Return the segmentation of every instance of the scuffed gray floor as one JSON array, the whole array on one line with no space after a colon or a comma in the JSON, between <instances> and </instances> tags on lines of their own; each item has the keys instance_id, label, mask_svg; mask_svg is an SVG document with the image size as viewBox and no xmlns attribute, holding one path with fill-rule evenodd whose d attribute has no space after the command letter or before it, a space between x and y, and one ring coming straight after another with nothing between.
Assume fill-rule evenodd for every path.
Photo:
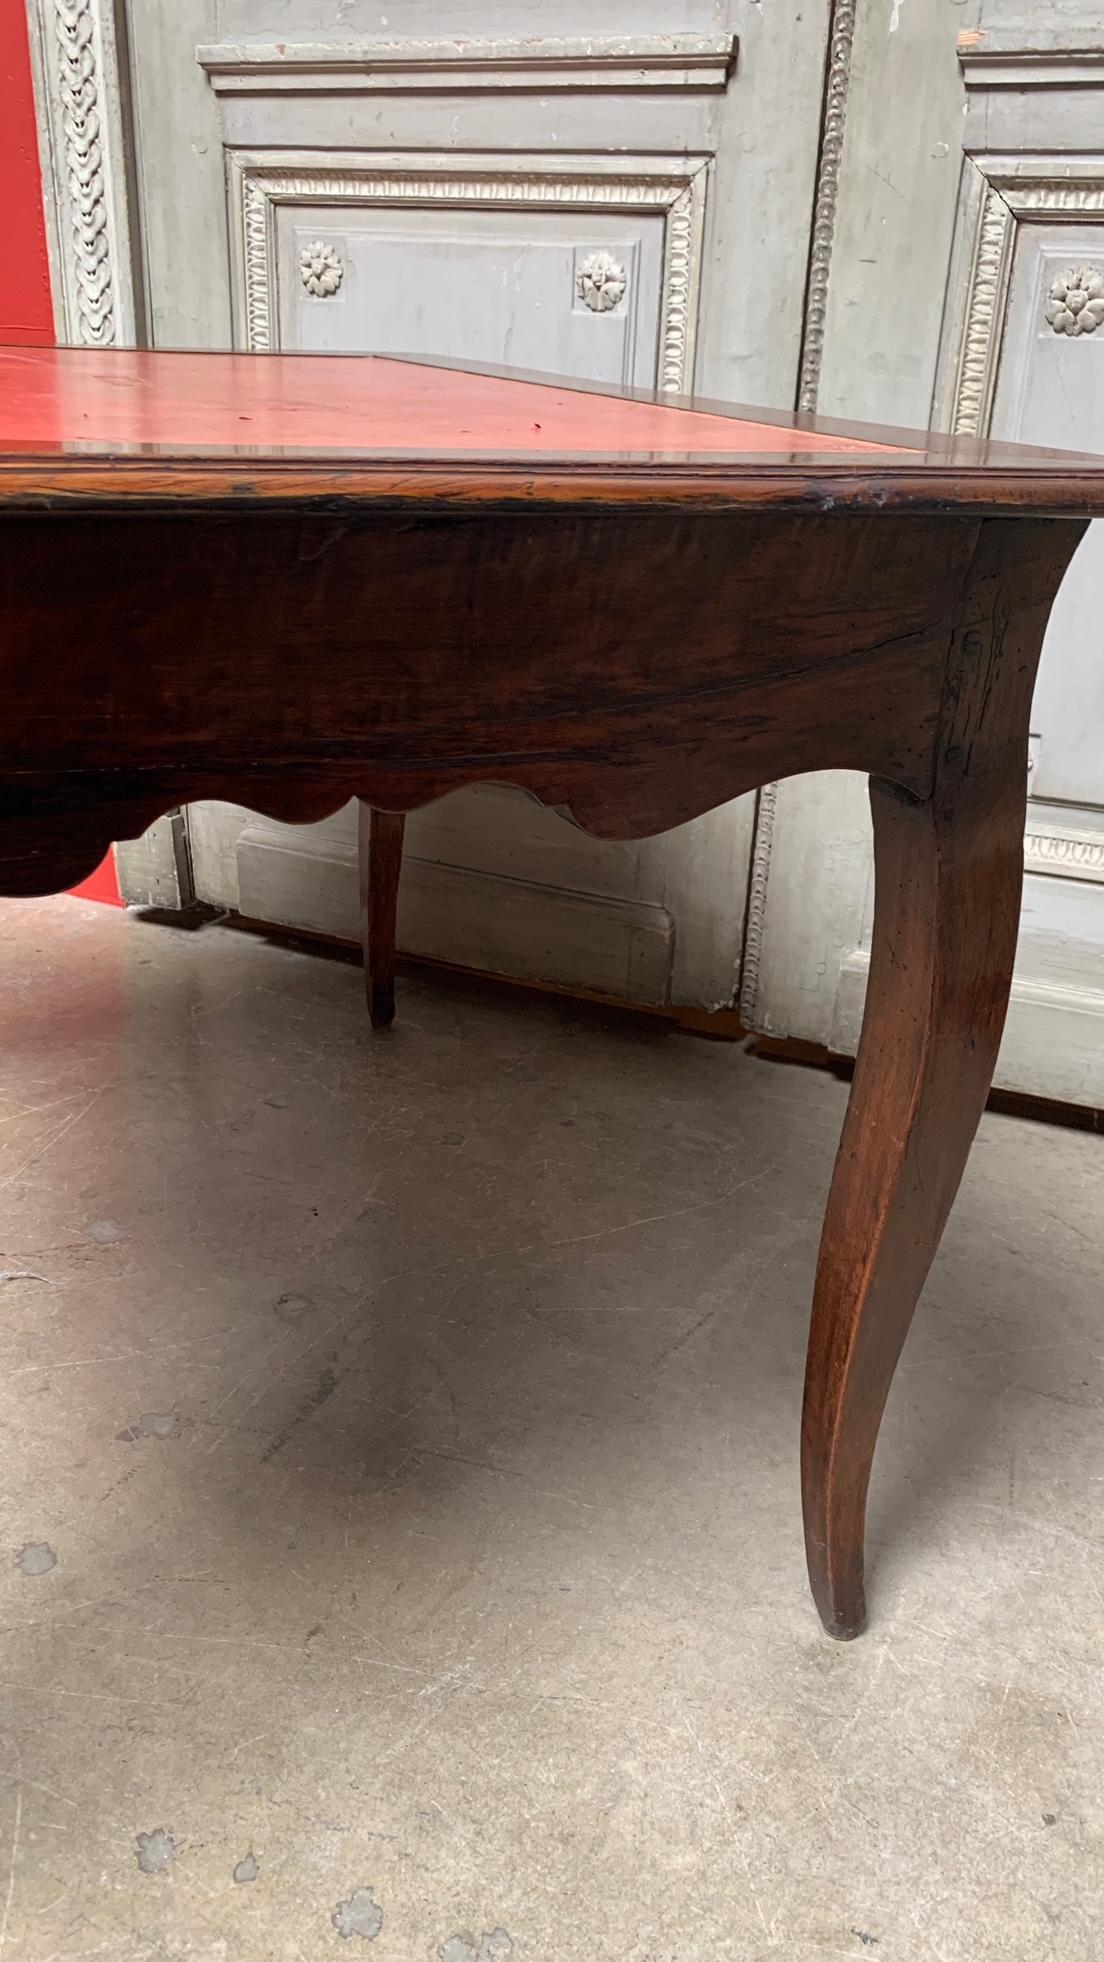
<instances>
[{"instance_id":1,"label":"scuffed gray floor","mask_svg":"<svg viewBox=\"0 0 1104 1962\"><path fill-rule=\"evenodd\" d=\"M328 1955L407 1962L991 1962L1099 1962L1104 1953L1103 1140L1002 1116L988 1116L897 1380L874 1482L870 1634L845 1648L820 1635L805 1589L796 1480L802 1348L818 1226L846 1091L835 1081L599 1012L426 976L405 981L395 1035L369 1038L357 970L221 929L179 934L76 901L0 908L0 1436L3 1525L0 1789L0 1962L313 1962Z\"/></svg>"}]
</instances>

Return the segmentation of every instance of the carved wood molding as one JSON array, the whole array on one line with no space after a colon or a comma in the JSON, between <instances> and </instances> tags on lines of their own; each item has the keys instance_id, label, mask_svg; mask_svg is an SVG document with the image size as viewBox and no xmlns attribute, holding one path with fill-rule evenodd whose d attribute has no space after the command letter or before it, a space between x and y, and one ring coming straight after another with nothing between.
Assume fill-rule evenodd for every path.
<instances>
[{"instance_id":1,"label":"carved wood molding","mask_svg":"<svg viewBox=\"0 0 1104 1962\"><path fill-rule=\"evenodd\" d=\"M980 434L988 430L1012 259L1015 222L1008 204L993 184L986 183L974 243L950 427L955 434Z\"/></svg>"},{"instance_id":2,"label":"carved wood molding","mask_svg":"<svg viewBox=\"0 0 1104 1962\"><path fill-rule=\"evenodd\" d=\"M114 12L109 0L28 0L28 8L56 325L59 339L90 346L133 343L135 336L135 304L126 185L125 136Z\"/></svg>"},{"instance_id":3,"label":"carved wood molding","mask_svg":"<svg viewBox=\"0 0 1104 1962\"><path fill-rule=\"evenodd\" d=\"M1104 884L1104 831L1052 824L1045 831L1029 826L1025 836L1025 870L1030 873Z\"/></svg>"},{"instance_id":4,"label":"carved wood molding","mask_svg":"<svg viewBox=\"0 0 1104 1962\"><path fill-rule=\"evenodd\" d=\"M299 257L300 278L305 290L314 298L322 299L331 298L340 290L344 276L343 262L336 248L324 240L315 240L303 245Z\"/></svg>"},{"instance_id":5,"label":"carved wood molding","mask_svg":"<svg viewBox=\"0 0 1104 1962\"><path fill-rule=\"evenodd\" d=\"M1069 267L1051 283L1044 306L1044 318L1054 333L1074 338L1093 333L1104 321L1104 274L1093 266L1082 264Z\"/></svg>"},{"instance_id":6,"label":"carved wood molding","mask_svg":"<svg viewBox=\"0 0 1104 1962\"><path fill-rule=\"evenodd\" d=\"M358 205L547 208L661 213L665 219L660 327L659 386L679 393L692 388L708 160L699 156L685 159L504 157L497 160L453 154L380 156L368 153L296 154L279 151L260 153L229 152L232 238L236 249L235 277L240 345L252 351L268 351L278 345L275 234L276 212L281 205Z\"/></svg>"},{"instance_id":7,"label":"carved wood molding","mask_svg":"<svg viewBox=\"0 0 1104 1962\"><path fill-rule=\"evenodd\" d=\"M1104 215L1104 166L1084 160L1073 174L1069 158L982 156L967 160L959 222L966 249L966 287L957 314L949 317L942 368L951 379L948 399L944 399L945 420L955 434L986 435L989 431L1017 229L1021 223L1060 221Z\"/></svg>"},{"instance_id":8,"label":"carved wood molding","mask_svg":"<svg viewBox=\"0 0 1104 1962\"><path fill-rule=\"evenodd\" d=\"M798 408L811 412L816 410L824 340L830 266L833 247L851 63L856 23L856 0L835 0L832 12L828 67L826 76L821 138L806 296L798 400Z\"/></svg>"},{"instance_id":9,"label":"carved wood molding","mask_svg":"<svg viewBox=\"0 0 1104 1962\"><path fill-rule=\"evenodd\" d=\"M759 993L765 929L768 879L778 801L779 785L777 781L764 784L758 793L754 842L749 879L743 955L740 976L739 1009L741 1021L749 1028L754 1027Z\"/></svg>"},{"instance_id":10,"label":"carved wood molding","mask_svg":"<svg viewBox=\"0 0 1104 1962\"><path fill-rule=\"evenodd\" d=\"M946 380L937 389L936 427L941 419L958 435L989 435L1018 229L1020 225L1104 216L1104 165L1090 160L1059 157L1001 155L967 158L958 219L967 281L956 312L949 312L941 367ZM1025 840L1025 868L1034 874L1104 882L1104 834L1029 817Z\"/></svg>"},{"instance_id":11,"label":"carved wood molding","mask_svg":"<svg viewBox=\"0 0 1104 1962\"><path fill-rule=\"evenodd\" d=\"M1060 25L1052 28L1045 19L1047 9L1037 9L1039 18L1027 20L1015 26L964 30L957 38L957 51L966 88L970 90L1104 87L1104 39L1099 26L1081 31Z\"/></svg>"},{"instance_id":12,"label":"carved wood molding","mask_svg":"<svg viewBox=\"0 0 1104 1962\"><path fill-rule=\"evenodd\" d=\"M599 251L587 255L581 263L576 278L576 289L579 297L588 309L595 312L611 311L619 306L624 297L628 283L625 269L621 261L607 251Z\"/></svg>"},{"instance_id":13,"label":"carved wood molding","mask_svg":"<svg viewBox=\"0 0 1104 1962\"><path fill-rule=\"evenodd\" d=\"M988 158L980 155L976 160L990 184L999 189L1014 216L1022 220L1070 220L1082 214L1099 215L1104 209L1104 165L1088 159L1077 159L1077 169L1069 157Z\"/></svg>"},{"instance_id":14,"label":"carved wood molding","mask_svg":"<svg viewBox=\"0 0 1104 1962\"><path fill-rule=\"evenodd\" d=\"M348 40L323 43L230 43L200 46L195 53L216 92L226 94L403 92L614 89L629 92L652 88L723 92L735 65L738 44L732 34L682 35L593 36L583 40L550 38L429 41Z\"/></svg>"}]
</instances>

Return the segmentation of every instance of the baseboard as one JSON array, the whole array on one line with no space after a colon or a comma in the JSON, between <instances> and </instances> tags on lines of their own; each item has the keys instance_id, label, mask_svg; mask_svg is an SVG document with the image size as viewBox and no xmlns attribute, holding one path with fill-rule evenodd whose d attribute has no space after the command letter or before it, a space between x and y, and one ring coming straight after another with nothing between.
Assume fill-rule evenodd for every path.
<instances>
[{"instance_id":1,"label":"baseboard","mask_svg":"<svg viewBox=\"0 0 1104 1962\"><path fill-rule=\"evenodd\" d=\"M1014 980L1006 1026L994 1078L996 1089L1055 1102L1094 1108L1104 1107L1104 989L1045 982L1018 976ZM869 953L857 949L842 962L830 1047L832 1051L854 1056L860 1033L869 962Z\"/></svg>"},{"instance_id":2,"label":"baseboard","mask_svg":"<svg viewBox=\"0 0 1104 1962\"><path fill-rule=\"evenodd\" d=\"M674 922L662 906L573 891L406 855L403 866L397 936L400 951L479 971L649 1006L667 1003L674 945ZM236 849L241 914L344 941L359 938L358 866L356 848L334 840L326 849L298 852L261 823L243 830Z\"/></svg>"}]
</instances>

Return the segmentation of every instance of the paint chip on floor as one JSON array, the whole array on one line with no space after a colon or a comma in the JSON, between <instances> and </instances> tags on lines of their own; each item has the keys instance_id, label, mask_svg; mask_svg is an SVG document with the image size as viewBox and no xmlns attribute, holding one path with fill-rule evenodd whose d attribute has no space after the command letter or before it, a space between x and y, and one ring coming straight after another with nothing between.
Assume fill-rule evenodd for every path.
<instances>
[{"instance_id":1,"label":"paint chip on floor","mask_svg":"<svg viewBox=\"0 0 1104 1962\"><path fill-rule=\"evenodd\" d=\"M93 1220L86 1225L85 1238L93 1243L103 1245L114 1245L125 1237L123 1228L113 1219L105 1218Z\"/></svg>"},{"instance_id":2,"label":"paint chip on floor","mask_svg":"<svg viewBox=\"0 0 1104 1962\"><path fill-rule=\"evenodd\" d=\"M383 1924L383 1910L376 1901L372 1887L356 1888L350 1896L335 1907L331 1915L332 1924L343 1938L359 1937L370 1940L375 1939L381 1931Z\"/></svg>"},{"instance_id":3,"label":"paint chip on floor","mask_svg":"<svg viewBox=\"0 0 1104 1962\"><path fill-rule=\"evenodd\" d=\"M57 1555L47 1543L25 1543L17 1556L16 1563L26 1577L38 1577L50 1572L57 1564Z\"/></svg>"},{"instance_id":4,"label":"paint chip on floor","mask_svg":"<svg viewBox=\"0 0 1104 1962\"><path fill-rule=\"evenodd\" d=\"M498 1927L490 1931L484 1931L477 1950L474 1937L466 1933L455 1935L441 1945L438 1950L438 1962L498 1962L498 1958L509 1956L513 1950L512 1940L503 1928Z\"/></svg>"},{"instance_id":5,"label":"paint chip on floor","mask_svg":"<svg viewBox=\"0 0 1104 1962\"><path fill-rule=\"evenodd\" d=\"M176 1853L176 1843L164 1827L157 1827L149 1833L139 1833L136 1837L136 1857L139 1868L144 1874L153 1875L168 1872L174 1864Z\"/></svg>"},{"instance_id":6,"label":"paint chip on floor","mask_svg":"<svg viewBox=\"0 0 1104 1962\"><path fill-rule=\"evenodd\" d=\"M132 1442L145 1437L154 1437L165 1439L176 1435L179 1429L179 1417L175 1412L143 1414L133 1423L125 1427L116 1434L117 1441Z\"/></svg>"}]
</instances>

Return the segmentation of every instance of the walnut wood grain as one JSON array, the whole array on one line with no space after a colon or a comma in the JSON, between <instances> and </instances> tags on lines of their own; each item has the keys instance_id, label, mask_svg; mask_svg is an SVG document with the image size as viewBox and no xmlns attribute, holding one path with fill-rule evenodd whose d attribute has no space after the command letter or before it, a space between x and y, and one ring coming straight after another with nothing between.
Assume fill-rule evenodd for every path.
<instances>
[{"instance_id":1,"label":"walnut wood grain","mask_svg":"<svg viewBox=\"0 0 1104 1962\"><path fill-rule=\"evenodd\" d=\"M375 809L361 800L358 805L360 897L366 992L371 1026L378 1031L391 1027L395 1014L395 973L397 908L401 873L405 816Z\"/></svg>"},{"instance_id":2,"label":"walnut wood grain","mask_svg":"<svg viewBox=\"0 0 1104 1962\"><path fill-rule=\"evenodd\" d=\"M863 1543L867 1488L884 1403L915 1306L952 1205L991 1082L1011 986L1021 898L1029 717L1034 679L1051 602L1070 555L1067 537L1045 526L990 522L983 531L950 653L932 796L922 801L875 777L870 787L875 839L875 918L863 1032L822 1235L810 1335L802 1432L803 1489L808 1566L817 1605L828 1632L849 1639L864 1627Z\"/></svg>"},{"instance_id":3,"label":"walnut wood grain","mask_svg":"<svg viewBox=\"0 0 1104 1962\"><path fill-rule=\"evenodd\" d=\"M8 793L0 841L0 889L26 894L60 889L91 870L112 838L139 833L159 812L199 798L226 798L280 819L318 819L355 797L401 812L469 783L492 781L524 787L601 836L640 837L678 825L776 775L832 766L868 769L921 795L928 788L949 631L978 530L975 519L577 511L302 513L278 509L210 513L7 513L0 570L0 624L9 715L0 729L0 778ZM65 663L64 705L48 682L50 659Z\"/></svg>"},{"instance_id":4,"label":"walnut wood grain","mask_svg":"<svg viewBox=\"0 0 1104 1962\"><path fill-rule=\"evenodd\" d=\"M424 457L362 461L339 456L293 461L252 457L119 457L109 463L76 455L6 457L0 452L0 509L119 508L270 508L275 505L342 514L373 507L491 510L559 506L577 509L680 510L811 513L883 512L981 517L1001 510L1075 519L1104 515L1104 467L1099 459L1051 457L1051 452L1023 448L1021 465L949 460L941 450L910 458L893 471L856 462L773 457L619 465L607 459L542 459L538 467L524 458L435 459Z\"/></svg>"},{"instance_id":5,"label":"walnut wood grain","mask_svg":"<svg viewBox=\"0 0 1104 1962\"><path fill-rule=\"evenodd\" d=\"M803 453L828 427L793 417L793 455L724 457L499 455L258 454L236 439L211 454L174 449L152 418L141 443L81 446L80 394L59 393L57 441L38 452L0 419L0 893L59 891L92 870L111 840L138 834L161 812L200 798L230 799L278 819L317 821L356 796L375 809L367 825L367 951L374 1021L393 1014L394 914L404 812L468 783L495 782L522 787L600 836L634 838L671 828L775 777L828 768L860 769L872 778L878 897L862 1043L824 1227L812 1321L803 1426L803 1481L809 1573L826 1628L843 1637L862 1628L864 1511L875 1443L894 1368L954 1195L991 1077L1009 990L1018 916L1030 693L1048 611L1087 517L1104 514L1104 464L1049 452L912 435L894 455ZM269 357L249 385L286 391L302 440L294 358ZM106 355L102 378L125 376L130 357Z\"/></svg>"}]
</instances>

